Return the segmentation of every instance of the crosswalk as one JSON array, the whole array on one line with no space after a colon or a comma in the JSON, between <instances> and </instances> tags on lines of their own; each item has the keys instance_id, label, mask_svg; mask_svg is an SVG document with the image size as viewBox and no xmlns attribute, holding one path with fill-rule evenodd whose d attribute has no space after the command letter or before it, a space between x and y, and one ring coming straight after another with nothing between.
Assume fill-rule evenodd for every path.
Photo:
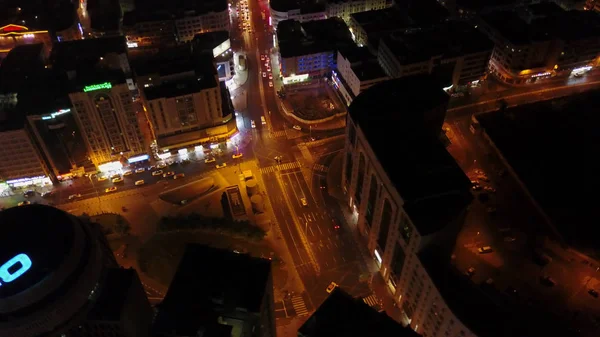
<instances>
[{"instance_id":1,"label":"crosswalk","mask_svg":"<svg viewBox=\"0 0 600 337\"><path fill-rule=\"evenodd\" d=\"M260 168L261 173L263 174L270 173L280 170L287 170L299 168L301 166L299 162L295 161L295 162L286 163L278 165L276 165Z\"/></svg>"},{"instance_id":2,"label":"crosswalk","mask_svg":"<svg viewBox=\"0 0 600 337\"><path fill-rule=\"evenodd\" d=\"M315 164L314 163L313 170L318 171L325 173L327 173L329 168L326 166L322 164Z\"/></svg>"},{"instance_id":3,"label":"crosswalk","mask_svg":"<svg viewBox=\"0 0 600 337\"><path fill-rule=\"evenodd\" d=\"M293 296L291 300L295 311L298 316L304 316L309 314L308 309L307 311L306 305L302 296Z\"/></svg>"},{"instance_id":4,"label":"crosswalk","mask_svg":"<svg viewBox=\"0 0 600 337\"><path fill-rule=\"evenodd\" d=\"M363 300L365 303L373 308L377 309L381 308L382 304L381 300L376 297L377 296L373 294L363 298Z\"/></svg>"},{"instance_id":5,"label":"crosswalk","mask_svg":"<svg viewBox=\"0 0 600 337\"><path fill-rule=\"evenodd\" d=\"M279 131L274 131L270 133L271 137L273 138L277 138L286 137L286 135L285 130L281 130Z\"/></svg>"}]
</instances>

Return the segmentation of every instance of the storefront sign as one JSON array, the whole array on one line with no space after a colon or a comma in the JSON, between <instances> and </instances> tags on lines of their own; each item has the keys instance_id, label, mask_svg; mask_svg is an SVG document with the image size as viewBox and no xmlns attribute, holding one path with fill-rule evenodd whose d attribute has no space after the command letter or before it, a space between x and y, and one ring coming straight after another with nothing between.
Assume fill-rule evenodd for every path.
<instances>
[{"instance_id":1,"label":"storefront sign","mask_svg":"<svg viewBox=\"0 0 600 337\"><path fill-rule=\"evenodd\" d=\"M105 82L103 83L85 86L83 90L84 92L88 92L93 91L104 89L110 89L112 88L112 84L109 82Z\"/></svg>"}]
</instances>

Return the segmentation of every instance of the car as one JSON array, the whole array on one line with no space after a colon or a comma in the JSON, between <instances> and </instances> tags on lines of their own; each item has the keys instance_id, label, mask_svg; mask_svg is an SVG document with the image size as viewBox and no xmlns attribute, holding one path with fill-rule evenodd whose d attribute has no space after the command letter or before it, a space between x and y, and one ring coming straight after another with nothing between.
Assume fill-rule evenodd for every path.
<instances>
[{"instance_id":1,"label":"car","mask_svg":"<svg viewBox=\"0 0 600 337\"><path fill-rule=\"evenodd\" d=\"M35 195L35 191L31 190L27 190L29 191L24 192L24 197L27 198L31 196L34 196Z\"/></svg>"},{"instance_id":2,"label":"car","mask_svg":"<svg viewBox=\"0 0 600 337\"><path fill-rule=\"evenodd\" d=\"M162 169L166 167L167 167L166 163L161 163L155 166L157 167L155 168Z\"/></svg>"},{"instance_id":3,"label":"car","mask_svg":"<svg viewBox=\"0 0 600 337\"><path fill-rule=\"evenodd\" d=\"M45 191L47 192L43 192L39 195L41 195L41 197L50 197L54 195L54 191Z\"/></svg>"},{"instance_id":4,"label":"car","mask_svg":"<svg viewBox=\"0 0 600 337\"><path fill-rule=\"evenodd\" d=\"M185 177L185 174L183 173L178 173L180 174L176 174L173 178L174 179L180 179Z\"/></svg>"},{"instance_id":5,"label":"car","mask_svg":"<svg viewBox=\"0 0 600 337\"><path fill-rule=\"evenodd\" d=\"M273 78L272 73L269 73L269 80L272 80Z\"/></svg>"},{"instance_id":6,"label":"car","mask_svg":"<svg viewBox=\"0 0 600 337\"><path fill-rule=\"evenodd\" d=\"M293 128L295 130L300 131L303 129L298 125L294 125Z\"/></svg>"},{"instance_id":7,"label":"car","mask_svg":"<svg viewBox=\"0 0 600 337\"><path fill-rule=\"evenodd\" d=\"M267 66L267 72L271 72L271 67L269 66Z\"/></svg>"},{"instance_id":8,"label":"car","mask_svg":"<svg viewBox=\"0 0 600 337\"><path fill-rule=\"evenodd\" d=\"M117 189L117 187L115 186L108 188L105 189L105 193L115 192Z\"/></svg>"},{"instance_id":9,"label":"car","mask_svg":"<svg viewBox=\"0 0 600 337\"><path fill-rule=\"evenodd\" d=\"M232 157L234 159L241 158L243 155L243 153L236 153L238 154L233 154Z\"/></svg>"},{"instance_id":10,"label":"car","mask_svg":"<svg viewBox=\"0 0 600 337\"><path fill-rule=\"evenodd\" d=\"M484 191L491 193L495 193L496 191L496 189L492 187L488 186L485 186L484 189Z\"/></svg>"},{"instance_id":11,"label":"car","mask_svg":"<svg viewBox=\"0 0 600 337\"><path fill-rule=\"evenodd\" d=\"M269 81L269 87L273 87L273 82L271 81Z\"/></svg>"},{"instance_id":12,"label":"car","mask_svg":"<svg viewBox=\"0 0 600 337\"><path fill-rule=\"evenodd\" d=\"M135 172L136 174L145 172L145 168L139 168L135 170Z\"/></svg>"},{"instance_id":13,"label":"car","mask_svg":"<svg viewBox=\"0 0 600 337\"><path fill-rule=\"evenodd\" d=\"M125 171L123 174L123 176L129 176L133 174L133 171Z\"/></svg>"},{"instance_id":14,"label":"car","mask_svg":"<svg viewBox=\"0 0 600 337\"><path fill-rule=\"evenodd\" d=\"M260 56L261 61L264 61L265 60L265 56L266 55L262 54Z\"/></svg>"},{"instance_id":15,"label":"car","mask_svg":"<svg viewBox=\"0 0 600 337\"><path fill-rule=\"evenodd\" d=\"M337 230L340 229L340 225L337 223L335 219L332 219L333 227L333 228Z\"/></svg>"},{"instance_id":16,"label":"car","mask_svg":"<svg viewBox=\"0 0 600 337\"><path fill-rule=\"evenodd\" d=\"M493 249L489 246L485 246L478 248L479 255L480 254L484 254L493 252Z\"/></svg>"},{"instance_id":17,"label":"car","mask_svg":"<svg viewBox=\"0 0 600 337\"><path fill-rule=\"evenodd\" d=\"M117 178L113 178L112 181L114 183L119 183L123 182L123 178L119 177L115 177Z\"/></svg>"},{"instance_id":18,"label":"car","mask_svg":"<svg viewBox=\"0 0 600 337\"><path fill-rule=\"evenodd\" d=\"M30 201L25 200L25 201L20 202L19 201L18 206L23 206L30 205L31 203Z\"/></svg>"},{"instance_id":19,"label":"car","mask_svg":"<svg viewBox=\"0 0 600 337\"><path fill-rule=\"evenodd\" d=\"M70 200L76 199L81 197L81 194L74 194L72 195L71 195L67 198Z\"/></svg>"},{"instance_id":20,"label":"car","mask_svg":"<svg viewBox=\"0 0 600 337\"><path fill-rule=\"evenodd\" d=\"M478 191L482 189L482 187L478 184L473 184L472 186L472 190L474 191Z\"/></svg>"},{"instance_id":21,"label":"car","mask_svg":"<svg viewBox=\"0 0 600 337\"><path fill-rule=\"evenodd\" d=\"M97 179L98 182L106 181L108 178L104 176L99 176Z\"/></svg>"},{"instance_id":22,"label":"car","mask_svg":"<svg viewBox=\"0 0 600 337\"><path fill-rule=\"evenodd\" d=\"M307 207L308 205L307 199L305 198L301 198L300 201L302 205L302 206Z\"/></svg>"},{"instance_id":23,"label":"car","mask_svg":"<svg viewBox=\"0 0 600 337\"><path fill-rule=\"evenodd\" d=\"M588 291L588 295L589 294L595 298L598 298L599 297L599 293L595 290L593 289L589 289Z\"/></svg>"},{"instance_id":24,"label":"car","mask_svg":"<svg viewBox=\"0 0 600 337\"><path fill-rule=\"evenodd\" d=\"M252 128L256 128L256 124L255 124L254 120L251 120L251 126Z\"/></svg>"},{"instance_id":25,"label":"car","mask_svg":"<svg viewBox=\"0 0 600 337\"><path fill-rule=\"evenodd\" d=\"M266 125L267 124L266 120L264 116L261 116L261 123L262 125Z\"/></svg>"},{"instance_id":26,"label":"car","mask_svg":"<svg viewBox=\"0 0 600 337\"><path fill-rule=\"evenodd\" d=\"M338 284L334 282L332 282L327 286L326 291L327 293L331 293L334 289L338 287Z\"/></svg>"},{"instance_id":27,"label":"car","mask_svg":"<svg viewBox=\"0 0 600 337\"><path fill-rule=\"evenodd\" d=\"M465 273L466 275L470 277L471 276L475 274L476 269L474 267L470 267L470 269L469 267Z\"/></svg>"},{"instance_id":28,"label":"car","mask_svg":"<svg viewBox=\"0 0 600 337\"><path fill-rule=\"evenodd\" d=\"M164 178L174 176L175 174L175 172L171 171L169 171L163 174L163 176Z\"/></svg>"},{"instance_id":29,"label":"car","mask_svg":"<svg viewBox=\"0 0 600 337\"><path fill-rule=\"evenodd\" d=\"M208 163L212 163L216 161L216 159L214 158L206 158L204 162L208 164Z\"/></svg>"},{"instance_id":30,"label":"car","mask_svg":"<svg viewBox=\"0 0 600 337\"><path fill-rule=\"evenodd\" d=\"M136 181L135 182L135 186L140 186L145 184L145 181L143 180L138 180Z\"/></svg>"},{"instance_id":31,"label":"car","mask_svg":"<svg viewBox=\"0 0 600 337\"><path fill-rule=\"evenodd\" d=\"M163 174L163 171L162 170L158 170L153 172L152 171L152 176L159 176Z\"/></svg>"},{"instance_id":32,"label":"car","mask_svg":"<svg viewBox=\"0 0 600 337\"><path fill-rule=\"evenodd\" d=\"M262 72L262 77L265 78L267 77L267 73L266 72Z\"/></svg>"},{"instance_id":33,"label":"car","mask_svg":"<svg viewBox=\"0 0 600 337\"><path fill-rule=\"evenodd\" d=\"M218 169L226 167L228 165L225 163L221 163L223 164L217 164L216 167Z\"/></svg>"}]
</instances>

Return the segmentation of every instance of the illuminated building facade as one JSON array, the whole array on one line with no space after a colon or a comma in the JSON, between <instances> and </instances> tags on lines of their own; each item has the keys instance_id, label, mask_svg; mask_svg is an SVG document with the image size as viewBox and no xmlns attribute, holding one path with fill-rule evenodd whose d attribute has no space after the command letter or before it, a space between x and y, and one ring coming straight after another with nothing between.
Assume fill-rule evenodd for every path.
<instances>
[{"instance_id":1,"label":"illuminated building facade","mask_svg":"<svg viewBox=\"0 0 600 337\"><path fill-rule=\"evenodd\" d=\"M351 14L368 11L384 9L392 5L392 3L385 0L330 0L327 4L326 12L328 17L339 17L348 22Z\"/></svg>"},{"instance_id":2,"label":"illuminated building facade","mask_svg":"<svg viewBox=\"0 0 600 337\"><path fill-rule=\"evenodd\" d=\"M293 78L300 75L315 76L322 76L336 67L337 55L337 50L354 45L349 29L341 18L331 18L323 20L301 22L294 20L288 20L280 22L277 32L277 40L279 48L279 61L281 73L286 83L286 78Z\"/></svg>"},{"instance_id":3,"label":"illuminated building facade","mask_svg":"<svg viewBox=\"0 0 600 337\"><path fill-rule=\"evenodd\" d=\"M340 95L349 106L352 100L362 92L375 84L389 79L377 61L377 57L371 53L367 47L353 47L338 51L337 60L337 68L332 73L331 79L334 86L338 91Z\"/></svg>"},{"instance_id":4,"label":"illuminated building facade","mask_svg":"<svg viewBox=\"0 0 600 337\"><path fill-rule=\"evenodd\" d=\"M537 82L537 80L554 76L570 75L572 71L596 66L600 55L600 17L597 13L590 11L565 11L551 1L528 6L518 13L510 11L492 13L482 16L480 24L482 31L488 35L495 45L489 66L490 71L498 78L506 83L518 85Z\"/></svg>"},{"instance_id":5,"label":"illuminated building facade","mask_svg":"<svg viewBox=\"0 0 600 337\"><path fill-rule=\"evenodd\" d=\"M326 4L315 1L309 1L299 2L284 0L273 0L269 2L271 20L271 24L276 30L280 22L287 20L295 20L301 22L305 22L315 20L322 20L327 18L326 8Z\"/></svg>"},{"instance_id":6,"label":"illuminated building facade","mask_svg":"<svg viewBox=\"0 0 600 337\"><path fill-rule=\"evenodd\" d=\"M91 337L114 336L133 337L148 336L153 313L141 283L134 269L120 269L99 225L71 215L58 209L43 205L33 205L13 208L1 212L2 233L0 241L4 266L12 264L10 277L4 272L0 272L2 283L0 287L0 313L7 318L0 321L0 330L4 336L19 337L59 336L68 337L87 336Z\"/></svg>"},{"instance_id":7,"label":"illuminated building facade","mask_svg":"<svg viewBox=\"0 0 600 337\"><path fill-rule=\"evenodd\" d=\"M77 122L87 147L91 161L98 167L103 164L121 161L125 158L144 154L146 150L144 139L139 126L131 92L127 84L123 81L113 83L107 82L92 83L83 87L81 91L69 93Z\"/></svg>"},{"instance_id":8,"label":"illuminated building facade","mask_svg":"<svg viewBox=\"0 0 600 337\"><path fill-rule=\"evenodd\" d=\"M230 31L230 21L228 3L224 0L213 0L200 2L191 0L174 1L167 4L163 1L152 0L144 3L143 7L138 6L132 11L125 14L123 20L123 32L132 48L156 47L163 46L172 46L178 43L191 41L196 34L219 31Z\"/></svg>"},{"instance_id":9,"label":"illuminated building facade","mask_svg":"<svg viewBox=\"0 0 600 337\"><path fill-rule=\"evenodd\" d=\"M206 72L189 77L175 78L143 89L144 106L148 119L151 123L155 139L160 151L181 149L221 142L225 142L238 132L234 112L229 93L224 83L218 80L212 60L212 55L207 55L205 62Z\"/></svg>"},{"instance_id":10,"label":"illuminated building facade","mask_svg":"<svg viewBox=\"0 0 600 337\"><path fill-rule=\"evenodd\" d=\"M43 30L31 29L25 26L13 24L8 24L0 28L0 56L4 56L8 54L8 52L18 45L43 43L42 44L46 47L48 51L52 48L52 40L48 30Z\"/></svg>"}]
</instances>

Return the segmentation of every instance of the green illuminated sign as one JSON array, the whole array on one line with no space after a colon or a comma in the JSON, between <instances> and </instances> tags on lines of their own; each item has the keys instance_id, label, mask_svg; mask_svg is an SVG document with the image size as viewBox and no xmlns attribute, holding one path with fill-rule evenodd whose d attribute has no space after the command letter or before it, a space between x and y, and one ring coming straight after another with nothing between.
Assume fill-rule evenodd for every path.
<instances>
[{"instance_id":1,"label":"green illuminated sign","mask_svg":"<svg viewBox=\"0 0 600 337\"><path fill-rule=\"evenodd\" d=\"M112 87L111 83L109 82L105 82L103 83L97 84L86 86L85 86L83 90L84 92L88 92L97 90L106 89L111 89Z\"/></svg>"}]
</instances>

